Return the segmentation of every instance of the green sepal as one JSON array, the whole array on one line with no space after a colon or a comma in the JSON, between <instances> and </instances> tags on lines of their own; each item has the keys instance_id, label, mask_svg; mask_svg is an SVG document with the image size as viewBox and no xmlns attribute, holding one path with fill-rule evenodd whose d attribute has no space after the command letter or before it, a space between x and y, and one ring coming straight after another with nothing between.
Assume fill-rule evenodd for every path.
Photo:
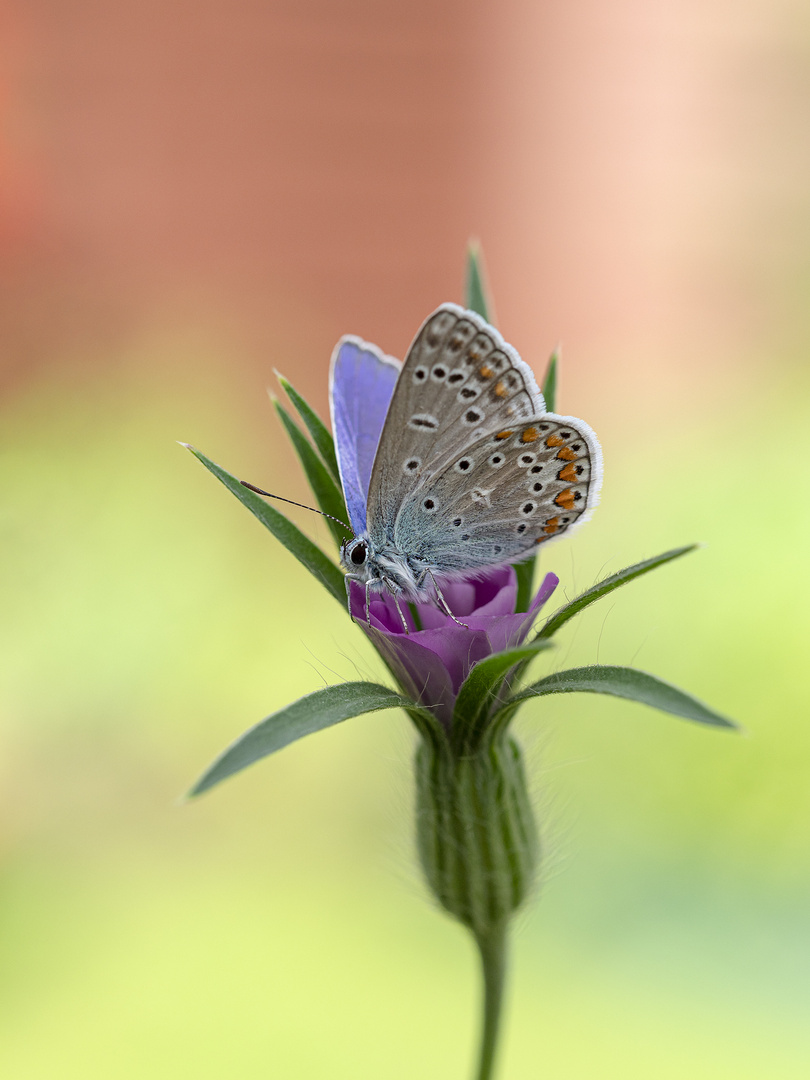
<instances>
[{"instance_id":1,"label":"green sepal","mask_svg":"<svg viewBox=\"0 0 810 1080\"><path fill-rule=\"evenodd\" d=\"M697 543L672 550L630 566L604 579L550 616L536 636L537 639L549 638L554 634L570 619L588 606L620 586L699 547Z\"/></svg>"},{"instance_id":2,"label":"green sepal","mask_svg":"<svg viewBox=\"0 0 810 1080\"><path fill-rule=\"evenodd\" d=\"M508 672L517 665L527 662L540 652L551 646L552 642L535 640L524 645L493 654L475 664L462 684L457 695L451 726L451 741L457 753L475 751L486 731L487 721L497 700L498 693Z\"/></svg>"},{"instance_id":3,"label":"green sepal","mask_svg":"<svg viewBox=\"0 0 810 1080\"><path fill-rule=\"evenodd\" d=\"M505 737L486 742L477 752L457 755L446 746L419 745L416 760L416 800L417 848L428 885L439 903L454 917L471 929L480 943L501 935L509 919L531 890L539 853L539 843L519 746L513 739Z\"/></svg>"},{"instance_id":4,"label":"green sepal","mask_svg":"<svg viewBox=\"0 0 810 1080\"><path fill-rule=\"evenodd\" d=\"M323 551L282 514L267 503L259 496L241 484L238 479L214 463L199 451L188 444L182 444L236 496L281 543L316 577L341 605L345 607L346 593L343 573L326 555Z\"/></svg>"},{"instance_id":5,"label":"green sepal","mask_svg":"<svg viewBox=\"0 0 810 1080\"><path fill-rule=\"evenodd\" d=\"M294 388L284 376L275 372L280 384L289 398L308 430L315 446L329 470L335 483L341 488L341 483L333 436L318 415L298 392Z\"/></svg>"},{"instance_id":6,"label":"green sepal","mask_svg":"<svg viewBox=\"0 0 810 1080\"><path fill-rule=\"evenodd\" d=\"M352 682L326 687L302 698L267 717L244 733L217 758L196 783L189 793L190 797L200 795L221 781L303 737L359 715L391 708L404 708L421 712L410 700L384 686L365 682Z\"/></svg>"},{"instance_id":7,"label":"green sepal","mask_svg":"<svg viewBox=\"0 0 810 1080\"><path fill-rule=\"evenodd\" d=\"M541 390L545 403L547 413L555 413L557 379L558 353L555 349L549 360Z\"/></svg>"},{"instance_id":8,"label":"green sepal","mask_svg":"<svg viewBox=\"0 0 810 1080\"><path fill-rule=\"evenodd\" d=\"M630 667L593 665L554 673L525 688L507 701L502 712L512 712L518 705L535 697L553 694L580 692L599 693L631 700L701 724L728 729L739 729L736 723L716 713L698 700L676 687L645 672Z\"/></svg>"},{"instance_id":9,"label":"green sepal","mask_svg":"<svg viewBox=\"0 0 810 1080\"><path fill-rule=\"evenodd\" d=\"M532 555L529 559L512 565L516 575L517 588L516 593L515 612L527 612L531 604L533 597L534 569L535 571L536 556Z\"/></svg>"},{"instance_id":10,"label":"green sepal","mask_svg":"<svg viewBox=\"0 0 810 1080\"><path fill-rule=\"evenodd\" d=\"M350 539L353 533L348 523L348 514L342 492L309 441L280 403L274 399L273 404L292 443L320 509L330 517L324 518L339 549L346 539Z\"/></svg>"},{"instance_id":11,"label":"green sepal","mask_svg":"<svg viewBox=\"0 0 810 1080\"><path fill-rule=\"evenodd\" d=\"M468 246L466 269L465 296L465 304L466 308L475 312L488 322L492 323L492 305L488 289L485 282L482 264L482 255L480 245L475 241L471 241Z\"/></svg>"}]
</instances>

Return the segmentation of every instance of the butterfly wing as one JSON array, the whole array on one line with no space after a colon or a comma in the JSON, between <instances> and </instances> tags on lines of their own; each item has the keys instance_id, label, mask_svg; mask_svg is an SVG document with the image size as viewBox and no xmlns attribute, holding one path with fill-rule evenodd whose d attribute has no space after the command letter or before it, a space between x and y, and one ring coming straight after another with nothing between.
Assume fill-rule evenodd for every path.
<instances>
[{"instance_id":1,"label":"butterfly wing","mask_svg":"<svg viewBox=\"0 0 810 1080\"><path fill-rule=\"evenodd\" d=\"M370 478L380 436L401 366L397 360L382 353L378 348L352 336L344 336L338 343L332 355L330 374L330 410L339 470L351 525L356 535L366 529L366 509Z\"/></svg>"},{"instance_id":2,"label":"butterfly wing","mask_svg":"<svg viewBox=\"0 0 810 1080\"><path fill-rule=\"evenodd\" d=\"M438 472L426 478L405 500L394 525L394 544L401 550L409 552L438 575L456 575L499 564L517 562L535 552L537 545L560 536L586 519L598 500L602 474L601 451L593 431L580 420L546 413L488 434L460 449L456 457Z\"/></svg>"},{"instance_id":3,"label":"butterfly wing","mask_svg":"<svg viewBox=\"0 0 810 1080\"><path fill-rule=\"evenodd\" d=\"M544 403L531 370L493 328L476 314L449 303L438 308L423 324L408 352L381 433L368 489L368 530L376 544L391 542L395 520L415 493L452 463L464 450L489 432L494 433L544 413ZM416 538L397 529L405 544Z\"/></svg>"}]
</instances>

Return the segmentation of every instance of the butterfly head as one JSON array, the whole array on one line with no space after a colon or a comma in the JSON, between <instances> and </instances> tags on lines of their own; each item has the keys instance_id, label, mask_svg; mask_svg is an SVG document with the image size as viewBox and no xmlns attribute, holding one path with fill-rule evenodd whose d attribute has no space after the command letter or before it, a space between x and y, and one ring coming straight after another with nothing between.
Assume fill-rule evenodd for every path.
<instances>
[{"instance_id":1,"label":"butterfly head","mask_svg":"<svg viewBox=\"0 0 810 1080\"><path fill-rule=\"evenodd\" d=\"M368 570L370 551L370 545L368 539L360 536L344 542L341 549L341 562L345 570L358 579L366 580L369 575Z\"/></svg>"}]
</instances>

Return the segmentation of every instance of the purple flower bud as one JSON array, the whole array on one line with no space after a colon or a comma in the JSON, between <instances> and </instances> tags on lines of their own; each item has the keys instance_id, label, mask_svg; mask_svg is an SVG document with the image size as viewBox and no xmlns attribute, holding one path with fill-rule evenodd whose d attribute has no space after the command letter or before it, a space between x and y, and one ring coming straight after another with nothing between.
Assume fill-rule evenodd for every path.
<instances>
[{"instance_id":1,"label":"purple flower bud","mask_svg":"<svg viewBox=\"0 0 810 1080\"><path fill-rule=\"evenodd\" d=\"M423 629L417 630L408 604L400 604L411 632L405 633L392 596L386 592L374 592L369 599L370 627L366 621L364 589L354 581L350 585L351 614L364 629L399 681L404 691L448 726L459 689L475 663L496 652L519 645L524 641L541 606L548 600L558 583L557 575L548 572L527 612L515 612L517 589L516 573L510 565L494 569L484 577L443 584L442 590L450 610L466 626L461 626L433 602L415 604Z\"/></svg>"}]
</instances>

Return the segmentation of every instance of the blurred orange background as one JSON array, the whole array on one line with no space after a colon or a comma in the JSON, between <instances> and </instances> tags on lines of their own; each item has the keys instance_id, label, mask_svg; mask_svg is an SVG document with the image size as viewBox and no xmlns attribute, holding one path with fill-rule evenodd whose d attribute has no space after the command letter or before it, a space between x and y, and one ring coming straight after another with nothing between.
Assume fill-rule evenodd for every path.
<instances>
[{"instance_id":1,"label":"blurred orange background","mask_svg":"<svg viewBox=\"0 0 810 1080\"><path fill-rule=\"evenodd\" d=\"M382 676L361 636L174 440L189 440L237 474L297 499L306 492L264 395L278 367L325 416L328 356L341 333L355 333L401 357L424 317L443 300L462 301L466 242L480 237L500 329L539 374L558 341L563 347L560 411L584 417L603 439L607 471L603 505L581 536L547 556L569 597L607 572L693 539L708 546L590 615L552 663L635 663L685 687L746 724L750 738L726 739L618 702L557 701L520 726L532 752L549 856L540 902L521 925L502 1076L799 1078L807 1075L810 734L803 673L807 653L808 255L810 248L810 21L800 0L461 2L335 2L10 0L0 14L0 514L3 670L0 674L0 910L4 930L0 1072L17 1080L114 1076L464 1077L469 1068L478 989L463 936L426 905L413 862L407 721L366 719L293 747L189 807L174 804L210 758L246 726L327 679ZM327 532L301 512L295 518L326 547Z\"/></svg>"}]
</instances>

